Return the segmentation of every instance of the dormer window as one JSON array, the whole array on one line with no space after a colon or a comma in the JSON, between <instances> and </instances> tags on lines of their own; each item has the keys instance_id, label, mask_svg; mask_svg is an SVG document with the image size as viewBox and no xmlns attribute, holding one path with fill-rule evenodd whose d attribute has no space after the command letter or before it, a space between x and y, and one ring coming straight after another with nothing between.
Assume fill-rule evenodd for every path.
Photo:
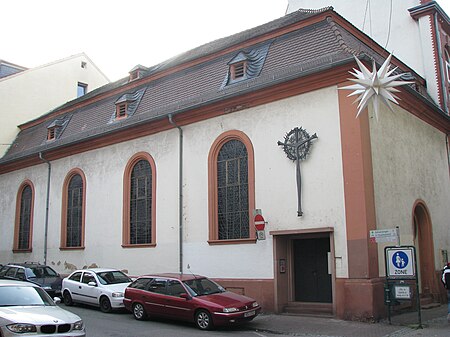
<instances>
[{"instance_id":1,"label":"dormer window","mask_svg":"<svg viewBox=\"0 0 450 337\"><path fill-rule=\"evenodd\" d=\"M137 70L135 71L130 73L129 80L132 81L139 78L139 70Z\"/></svg>"},{"instance_id":2,"label":"dormer window","mask_svg":"<svg viewBox=\"0 0 450 337\"><path fill-rule=\"evenodd\" d=\"M136 65L129 73L129 82L136 80L143 77L143 76L148 69L148 68L141 65Z\"/></svg>"},{"instance_id":3,"label":"dormer window","mask_svg":"<svg viewBox=\"0 0 450 337\"><path fill-rule=\"evenodd\" d=\"M66 127L71 117L71 115L67 115L67 116L62 117L55 120L50 124L47 127L47 136L46 140L48 141L52 141L58 139L61 135Z\"/></svg>"},{"instance_id":4,"label":"dormer window","mask_svg":"<svg viewBox=\"0 0 450 337\"><path fill-rule=\"evenodd\" d=\"M123 102L116 105L116 119L125 118L126 118L127 114L127 102Z\"/></svg>"},{"instance_id":5,"label":"dormer window","mask_svg":"<svg viewBox=\"0 0 450 337\"><path fill-rule=\"evenodd\" d=\"M246 71L246 62L239 62L235 64L233 64L230 66L231 78L233 80L237 80L245 77Z\"/></svg>"},{"instance_id":6,"label":"dormer window","mask_svg":"<svg viewBox=\"0 0 450 337\"><path fill-rule=\"evenodd\" d=\"M147 89L143 88L133 93L128 93L124 94L118 98L115 102L115 110L112 114L109 123L116 122L114 121L126 119L130 117L135 113L144 94Z\"/></svg>"},{"instance_id":7,"label":"dormer window","mask_svg":"<svg viewBox=\"0 0 450 337\"><path fill-rule=\"evenodd\" d=\"M227 63L229 67L225 78L220 89L224 89L227 86L240 83L247 80L253 79L259 76L263 68L270 46L272 42L254 47L253 49L240 51Z\"/></svg>"},{"instance_id":8,"label":"dormer window","mask_svg":"<svg viewBox=\"0 0 450 337\"><path fill-rule=\"evenodd\" d=\"M50 127L52 128L48 128L47 136L47 140L54 140L56 137L56 127Z\"/></svg>"}]
</instances>

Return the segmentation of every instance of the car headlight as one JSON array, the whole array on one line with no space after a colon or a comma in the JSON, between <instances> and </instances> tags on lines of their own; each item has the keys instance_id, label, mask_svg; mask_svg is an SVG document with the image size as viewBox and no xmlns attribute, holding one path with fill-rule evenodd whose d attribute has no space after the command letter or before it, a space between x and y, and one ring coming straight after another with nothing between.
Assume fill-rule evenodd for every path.
<instances>
[{"instance_id":1,"label":"car headlight","mask_svg":"<svg viewBox=\"0 0 450 337\"><path fill-rule=\"evenodd\" d=\"M258 307L259 306L258 301L257 303L256 301L252 303L252 307L255 308L253 307Z\"/></svg>"},{"instance_id":2,"label":"car headlight","mask_svg":"<svg viewBox=\"0 0 450 337\"><path fill-rule=\"evenodd\" d=\"M18 323L14 324L8 325L6 326L11 332L18 333L28 333L37 332L36 326L31 324L21 323Z\"/></svg>"},{"instance_id":3,"label":"car headlight","mask_svg":"<svg viewBox=\"0 0 450 337\"><path fill-rule=\"evenodd\" d=\"M223 308L223 312L228 313L230 313L239 311L238 309L233 307L234 308Z\"/></svg>"},{"instance_id":4,"label":"car headlight","mask_svg":"<svg viewBox=\"0 0 450 337\"><path fill-rule=\"evenodd\" d=\"M73 326L73 330L83 330L83 321L81 320L76 322L75 322Z\"/></svg>"},{"instance_id":5,"label":"car headlight","mask_svg":"<svg viewBox=\"0 0 450 337\"><path fill-rule=\"evenodd\" d=\"M113 294L112 292L112 297L124 297L124 293L122 292L114 292Z\"/></svg>"}]
</instances>

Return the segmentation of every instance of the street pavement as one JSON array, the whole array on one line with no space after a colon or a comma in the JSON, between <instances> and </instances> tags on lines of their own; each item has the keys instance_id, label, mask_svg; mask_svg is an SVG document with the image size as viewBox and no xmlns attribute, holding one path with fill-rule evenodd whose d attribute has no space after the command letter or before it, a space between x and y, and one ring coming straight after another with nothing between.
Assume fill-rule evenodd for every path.
<instances>
[{"instance_id":1,"label":"street pavement","mask_svg":"<svg viewBox=\"0 0 450 337\"><path fill-rule=\"evenodd\" d=\"M252 321L241 325L226 327L220 327L216 330L210 331L201 331L196 328L193 323L189 323L160 319L155 319L148 321L138 321L133 318L132 314L124 310L108 314L101 312L98 308L80 305L68 307L62 306L67 310L76 313L84 320L88 337L180 337L196 337L200 336L209 337L267 337L297 336L312 337L450 337L450 325L447 321L447 306L443 305L430 309L422 310L422 329L418 328L418 312L412 312L392 316L391 324L386 320L374 323L347 321L331 318L287 315L261 314Z\"/></svg>"},{"instance_id":2,"label":"street pavement","mask_svg":"<svg viewBox=\"0 0 450 337\"><path fill-rule=\"evenodd\" d=\"M346 321L330 318L299 316L263 314L255 318L252 322L248 323L247 328L253 330L263 336L266 334L272 334L290 336L325 337L400 337L404 336L411 337L450 337L450 323L447 322L447 305L441 305L437 307L421 311L422 320L422 328L418 327L419 318L417 312L411 312L391 316L391 325L387 319L379 322L373 323Z\"/></svg>"}]
</instances>

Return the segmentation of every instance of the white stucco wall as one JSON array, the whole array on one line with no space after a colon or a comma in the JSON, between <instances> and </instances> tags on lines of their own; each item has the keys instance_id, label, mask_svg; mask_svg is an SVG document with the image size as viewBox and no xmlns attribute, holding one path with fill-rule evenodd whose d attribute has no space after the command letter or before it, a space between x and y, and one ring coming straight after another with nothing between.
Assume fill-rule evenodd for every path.
<instances>
[{"instance_id":1,"label":"white stucco wall","mask_svg":"<svg viewBox=\"0 0 450 337\"><path fill-rule=\"evenodd\" d=\"M13 141L19 131L18 125L28 122L71 100L77 98L77 86L79 82L88 85L87 90L91 91L109 82L107 78L85 54L78 54L65 59L34 68L0 79L0 113L2 120L0 127L0 144L9 144ZM10 146L0 145L0 158ZM81 62L85 62L87 67L81 68Z\"/></svg>"},{"instance_id":2,"label":"white stucco wall","mask_svg":"<svg viewBox=\"0 0 450 337\"><path fill-rule=\"evenodd\" d=\"M412 0L392 1L392 18L390 26L389 21L391 14L391 0L373 0L368 2L359 0L288 0L288 14L301 8L312 9L317 9L332 6L336 12L352 23L357 28L373 38L377 43L391 52L422 76L424 76L423 61L417 54L421 47L418 24L410 15L408 9L420 5L420 0Z\"/></svg>"},{"instance_id":3,"label":"white stucco wall","mask_svg":"<svg viewBox=\"0 0 450 337\"><path fill-rule=\"evenodd\" d=\"M184 127L184 205L183 266L185 273L188 263L192 272L220 278L273 278L273 244L268 231L325 227L334 227L336 256L340 257L336 272L336 277L345 277L347 273L347 259L339 121L336 88L327 88L299 96L215 118ZM51 190L47 263L54 266L59 272L68 273L70 264L78 268L94 264L125 269L132 275L156 272L178 271L178 129L169 131L76 155L52 162ZM208 155L213 141L224 132L233 129L241 130L249 137L254 147L255 165L256 207L262 209L267 225L267 240L252 244L208 246ZM43 164L0 176L1 199L1 211L0 262L31 260L43 262L43 252L47 166ZM136 152L146 151L154 158L157 170L156 219L157 246L153 248L122 248L122 200L123 172L128 161ZM61 191L67 172L76 167L84 171L86 178L86 249L82 251L60 251ZM18 187L26 179L32 180L36 190L34 214L33 252L29 254L12 254L15 202ZM297 217L297 196L294 164L277 144L293 127L304 127L311 135L316 132L319 138L314 141L310 157L302 163L302 193L304 216Z\"/></svg>"},{"instance_id":4,"label":"white stucco wall","mask_svg":"<svg viewBox=\"0 0 450 337\"><path fill-rule=\"evenodd\" d=\"M437 130L396 105L393 113L384 107L380 115L378 122L372 118L370 123L374 178L377 225L379 229L394 228L399 225L401 245L414 245L413 207L416 201L421 200L425 203L430 213L433 231L435 269L442 269L442 261L440 250L445 249L450 251L450 233L449 229L450 209L450 190L449 169L446 149L445 134ZM384 258L384 248L387 244L378 244L380 275L385 275Z\"/></svg>"},{"instance_id":5,"label":"white stucco wall","mask_svg":"<svg viewBox=\"0 0 450 337\"><path fill-rule=\"evenodd\" d=\"M266 241L258 241L256 245L208 246L207 217L207 158L211 144L220 134L231 129L238 129L246 134L253 143L255 158L255 178L256 208L260 208L267 223L266 231L328 227L335 227L336 255L346 260L347 253L345 228L340 138L336 88L329 88L205 121L185 128L185 181L196 181L195 185L186 183L185 191L186 223L185 264L189 263L192 270L218 277L273 278L273 253L272 238L269 234ZM318 138L314 143L310 156L301 164L302 180L302 203L304 214L301 218L297 216L297 198L295 164L287 158L281 147L277 145L277 141L283 141L286 133L295 127L302 127L312 134L317 132ZM346 263L340 264L336 276L341 277L347 274ZM199 223L205 223L204 227L198 226Z\"/></svg>"}]
</instances>

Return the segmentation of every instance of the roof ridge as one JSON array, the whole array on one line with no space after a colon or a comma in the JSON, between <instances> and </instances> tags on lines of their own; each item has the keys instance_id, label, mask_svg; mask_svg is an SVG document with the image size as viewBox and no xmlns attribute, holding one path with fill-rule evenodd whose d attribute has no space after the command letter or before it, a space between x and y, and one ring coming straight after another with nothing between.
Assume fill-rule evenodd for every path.
<instances>
[{"instance_id":1,"label":"roof ridge","mask_svg":"<svg viewBox=\"0 0 450 337\"><path fill-rule=\"evenodd\" d=\"M335 9L331 6L328 6L324 7L317 9L300 8L296 11L299 12L307 14L315 14L324 12L329 10L333 10Z\"/></svg>"}]
</instances>

